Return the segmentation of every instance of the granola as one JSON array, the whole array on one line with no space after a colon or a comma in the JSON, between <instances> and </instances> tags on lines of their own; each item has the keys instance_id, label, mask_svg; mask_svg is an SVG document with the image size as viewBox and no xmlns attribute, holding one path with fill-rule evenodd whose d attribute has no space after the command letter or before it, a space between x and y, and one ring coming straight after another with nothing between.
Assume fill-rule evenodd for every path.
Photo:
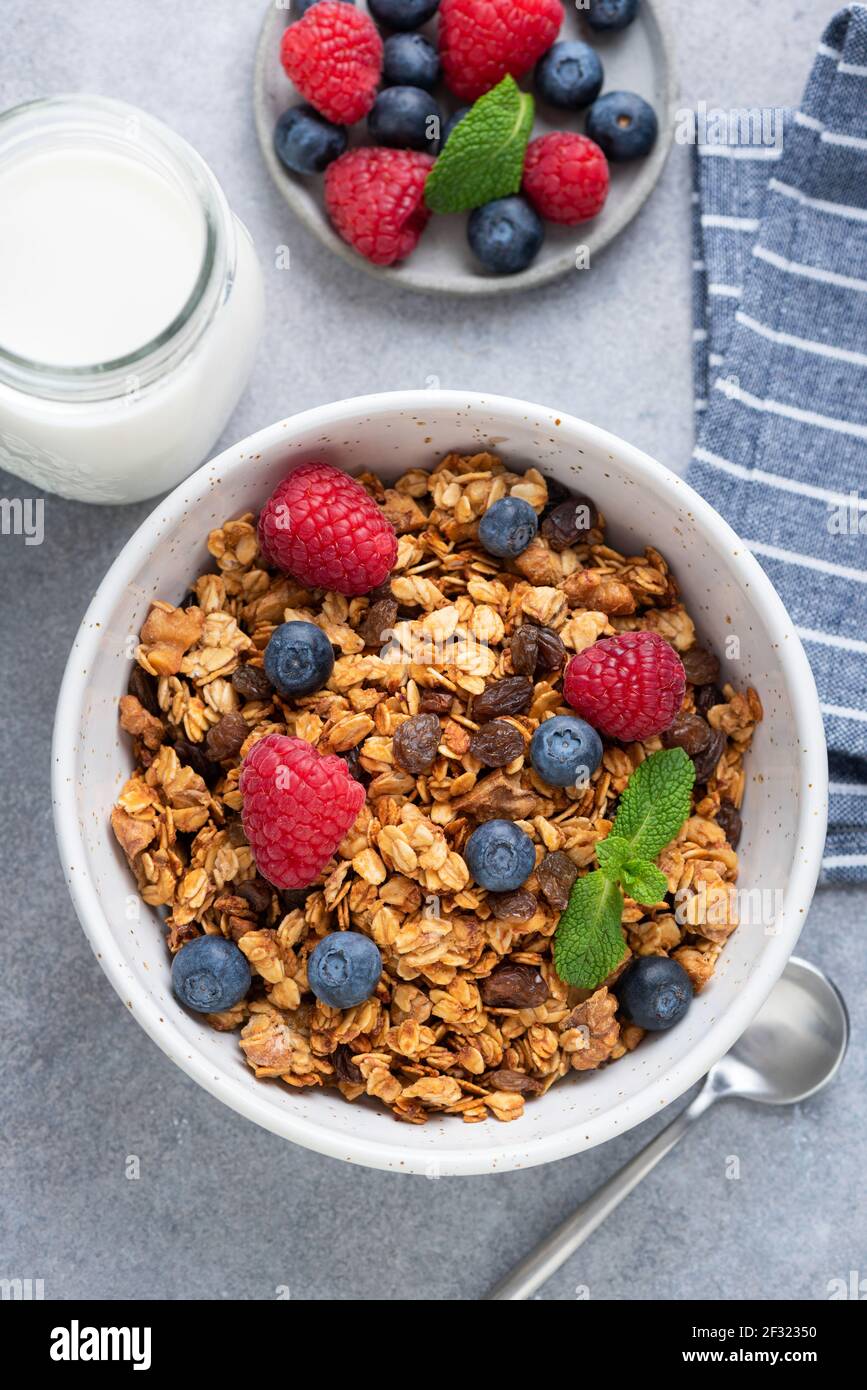
<instances>
[{"instance_id":1,"label":"granola","mask_svg":"<svg viewBox=\"0 0 867 1390\"><path fill-rule=\"evenodd\" d=\"M746 753L762 710L757 692L719 683L716 659L699 644L673 575L658 551L623 556L605 543L605 519L593 507L588 530L568 535L554 520L514 562L498 561L478 545L478 520L491 503L511 493L549 517L563 497L535 468L516 475L493 453L446 457L429 472L413 468L388 487L370 474L359 478L399 534L397 561L389 583L366 598L310 591L270 567L259 551L253 514L230 520L207 538L215 568L197 578L181 607L155 601L144 623L129 692L120 699L120 722L132 741L135 765L110 818L145 903L163 910L169 952L206 933L233 940L249 962L254 984L241 1004L205 1018L219 1031L238 1031L240 1047L254 1074L292 1087L333 1086L349 1101L372 1096L403 1122L421 1124L434 1114L509 1121L568 1072L597 1069L631 1051L644 1035L619 1012L617 980L631 956L671 956L684 967L696 991L705 988L727 938L737 926L734 893ZM562 696L562 664L600 638L634 630L656 631L686 658L685 737L706 721L691 815L657 860L669 884L667 900L649 909L627 898L623 926L628 955L612 976L594 991L569 988L554 970L550 943L574 878L595 866L595 844L610 831L619 796L638 763L663 744L659 737L627 745L606 740L601 764L586 787L551 788L538 777L526 756L531 735L545 717L570 712ZM278 891L259 876L240 821L239 767L254 742L272 733L290 734L343 759L366 787L367 801L318 882L303 891ZM334 1010L311 995L306 960L323 935L350 927L371 937L382 952L383 973L373 996L351 1010ZM334 670L324 689L287 702L270 686L262 656L276 625L295 618L319 625L336 650ZM472 881L462 852L474 827L493 817L513 818L535 843L536 867L522 888L491 894Z\"/></svg>"}]
</instances>

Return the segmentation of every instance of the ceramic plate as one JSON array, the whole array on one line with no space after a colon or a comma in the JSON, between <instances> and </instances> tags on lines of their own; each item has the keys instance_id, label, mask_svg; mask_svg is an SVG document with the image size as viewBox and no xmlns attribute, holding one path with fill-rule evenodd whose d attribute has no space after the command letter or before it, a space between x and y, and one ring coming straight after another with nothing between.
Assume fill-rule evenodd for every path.
<instances>
[{"instance_id":1,"label":"ceramic plate","mask_svg":"<svg viewBox=\"0 0 867 1390\"><path fill-rule=\"evenodd\" d=\"M653 104L661 128L656 144L647 159L612 167L611 191L600 217L578 227L559 227L546 222L546 240L535 262L525 271L513 276L492 276L478 267L466 243L466 214L432 218L415 252L404 262L389 268L375 267L345 244L334 232L324 210L322 178L291 175L273 152L272 136L279 115L302 99L283 71L279 58L281 38L289 17L286 7L271 2L262 29L255 68L254 99L258 136L269 172L293 213L332 251L373 276L409 289L460 295L503 293L546 283L575 269L577 246L587 247L590 260L632 220L653 188L661 172L671 140L675 100L672 43L659 0L642 0L637 19L626 30L610 35L593 34L575 6L564 3L564 19L559 38L583 38L599 51L605 74L603 92L630 89ZM583 130L583 113L559 112L537 101L534 135L557 129ZM445 117L461 104L439 87L437 92ZM365 121L351 129L350 145L367 143ZM532 73L520 85L531 86ZM435 32L436 18L425 29Z\"/></svg>"}]
</instances>

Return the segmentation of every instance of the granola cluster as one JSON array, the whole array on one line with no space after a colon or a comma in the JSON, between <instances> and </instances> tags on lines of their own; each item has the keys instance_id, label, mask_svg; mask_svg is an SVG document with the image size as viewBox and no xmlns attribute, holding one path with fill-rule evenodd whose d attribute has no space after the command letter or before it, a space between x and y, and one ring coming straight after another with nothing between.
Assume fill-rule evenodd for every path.
<instances>
[{"instance_id":1,"label":"granola cluster","mask_svg":"<svg viewBox=\"0 0 867 1390\"><path fill-rule=\"evenodd\" d=\"M635 1048L643 1032L618 1014L617 978L632 955L672 955L701 990L737 921L734 894L745 754L762 711L757 694L717 685L718 664L698 642L672 573L658 551L625 557L605 544L603 517L574 545L546 527L515 562L496 561L477 544L478 517L506 493L524 498L543 518L564 494L534 469L515 475L492 453L448 456L431 471L410 470L390 488L370 474L359 479L388 516L400 537L396 568L381 590L359 599L308 591L268 567L258 549L253 515L231 520L208 536L215 569L200 576L180 606L154 602L143 628L128 693L120 701L121 724L132 738L136 769L118 797L111 821L145 903L163 910L170 953L202 933L221 933L238 944L255 978L249 997L229 1011L206 1016L218 1031L239 1030L240 1047L255 1075L295 1087L331 1085L348 1100L375 1096L404 1121L422 1124L432 1112L509 1121L567 1072L593 1070ZM606 744L602 763L585 788L551 789L533 772L526 753L533 730L552 713L567 713L556 651L567 657L607 635L637 629L657 631L682 655L689 682L681 715L700 715L712 731L697 761L693 813L659 859L670 895L651 909L626 899L624 961L594 992L568 988L552 967L551 941L575 875L595 866L595 844L610 831L618 797L636 766L661 743ZM259 876L240 821L239 765L254 741L284 732L344 758L367 789L367 802L318 883L300 892L277 891ZM385 966L374 997L344 1012L319 1003L308 988L305 962L321 936L349 926L374 938ZM261 656L276 625L294 618L320 626L339 653L327 688L287 703L270 687ZM493 816L514 819L534 841L537 867L525 885L513 893L491 894L473 884L461 852L472 829ZM438 752L430 770L414 775L394 753L402 724L420 713L439 721ZM529 693L514 713L509 692L518 662ZM478 734L494 718L500 730Z\"/></svg>"}]
</instances>

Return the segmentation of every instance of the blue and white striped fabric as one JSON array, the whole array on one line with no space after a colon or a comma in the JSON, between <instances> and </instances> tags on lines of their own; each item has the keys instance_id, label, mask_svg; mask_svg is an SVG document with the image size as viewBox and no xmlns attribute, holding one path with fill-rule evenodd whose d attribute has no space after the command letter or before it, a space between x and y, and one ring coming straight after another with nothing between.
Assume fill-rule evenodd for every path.
<instances>
[{"instance_id":1,"label":"blue and white striped fabric","mask_svg":"<svg viewBox=\"0 0 867 1390\"><path fill-rule=\"evenodd\" d=\"M782 141L762 146L736 143L738 131L725 131L728 143L697 146L694 202L696 445L687 478L732 524L763 565L791 613L813 667L826 724L831 780L830 823L823 868L826 880L867 882L867 8L854 4L837 13L823 36L799 111L783 113Z\"/></svg>"}]
</instances>

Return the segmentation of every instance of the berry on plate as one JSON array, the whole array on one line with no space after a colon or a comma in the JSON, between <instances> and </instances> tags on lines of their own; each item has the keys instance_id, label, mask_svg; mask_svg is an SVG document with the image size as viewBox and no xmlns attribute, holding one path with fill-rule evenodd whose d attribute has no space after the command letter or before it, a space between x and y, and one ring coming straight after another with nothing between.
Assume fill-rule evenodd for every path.
<instances>
[{"instance_id":1,"label":"berry on plate","mask_svg":"<svg viewBox=\"0 0 867 1390\"><path fill-rule=\"evenodd\" d=\"M479 541L488 553L501 558L514 558L523 552L535 537L538 531L538 520L535 511L527 501L519 497L506 496L496 501L485 511L480 520L478 529Z\"/></svg>"},{"instance_id":2,"label":"berry on plate","mask_svg":"<svg viewBox=\"0 0 867 1390\"><path fill-rule=\"evenodd\" d=\"M302 96L330 121L342 124L352 124L366 115L373 103L380 78L383 54L383 42L370 16L339 0L317 0L300 19L285 30L281 45L281 62L286 73Z\"/></svg>"},{"instance_id":3,"label":"berry on plate","mask_svg":"<svg viewBox=\"0 0 867 1390\"><path fill-rule=\"evenodd\" d=\"M394 30L412 30L420 27L433 17L439 7L440 0L369 0L368 7L372 15L381 24Z\"/></svg>"},{"instance_id":4,"label":"berry on plate","mask_svg":"<svg viewBox=\"0 0 867 1390\"><path fill-rule=\"evenodd\" d=\"M598 144L612 162L621 162L645 156L654 145L658 132L658 121L653 108L641 97L631 92L615 91L604 95L596 101L588 112L585 126L588 136Z\"/></svg>"},{"instance_id":5,"label":"berry on plate","mask_svg":"<svg viewBox=\"0 0 867 1390\"><path fill-rule=\"evenodd\" d=\"M354 822L365 800L365 790L350 774L344 761L335 755L322 756L305 740L273 733L255 743L244 758L238 783L243 798L242 823L259 873L278 889L303 888L314 881Z\"/></svg>"},{"instance_id":6,"label":"berry on plate","mask_svg":"<svg viewBox=\"0 0 867 1390\"><path fill-rule=\"evenodd\" d=\"M556 223L574 225L595 217L604 206L609 186L609 172L604 153L593 141L578 133L555 132L534 138L528 146L523 175L523 191L541 217Z\"/></svg>"},{"instance_id":7,"label":"berry on plate","mask_svg":"<svg viewBox=\"0 0 867 1390\"><path fill-rule=\"evenodd\" d=\"M589 6L585 16L590 27L599 32L620 30L628 26L635 19L639 5L639 0L589 0Z\"/></svg>"},{"instance_id":8,"label":"berry on plate","mask_svg":"<svg viewBox=\"0 0 867 1390\"><path fill-rule=\"evenodd\" d=\"M530 759L534 769L549 785L557 787L574 786L586 786L601 762L603 751L602 741L595 729L584 720L576 717L560 715L544 720L534 732L530 745Z\"/></svg>"},{"instance_id":9,"label":"berry on plate","mask_svg":"<svg viewBox=\"0 0 867 1390\"><path fill-rule=\"evenodd\" d=\"M286 168L295 173L304 174L320 173L347 148L347 133L345 127L328 121L311 106L305 104L289 108L278 120L274 135L274 146L276 154Z\"/></svg>"},{"instance_id":10,"label":"berry on plate","mask_svg":"<svg viewBox=\"0 0 867 1390\"><path fill-rule=\"evenodd\" d=\"M686 684L684 667L673 647L655 632L639 631L602 639L572 657L566 668L563 686L566 701L595 728L609 737L628 742L645 739L662 732L671 724L683 700Z\"/></svg>"},{"instance_id":11,"label":"berry on plate","mask_svg":"<svg viewBox=\"0 0 867 1390\"><path fill-rule=\"evenodd\" d=\"M693 987L688 975L678 962L668 957L646 956L637 959L631 964L618 984L618 991L622 1007L634 1024L649 1031L663 1031L677 1023L687 1012L693 996Z\"/></svg>"},{"instance_id":12,"label":"berry on plate","mask_svg":"<svg viewBox=\"0 0 867 1390\"><path fill-rule=\"evenodd\" d=\"M500 274L513 274L526 269L536 257L544 239L544 228L538 215L526 200L518 195L493 200L473 210L468 220L467 233L470 248L478 259L487 269Z\"/></svg>"},{"instance_id":13,"label":"berry on plate","mask_svg":"<svg viewBox=\"0 0 867 1390\"><path fill-rule=\"evenodd\" d=\"M603 83L603 66L596 51L585 42L569 40L555 43L536 65L534 78L536 89L543 100L556 107L571 110L578 110L590 105L599 94Z\"/></svg>"},{"instance_id":14,"label":"berry on plate","mask_svg":"<svg viewBox=\"0 0 867 1390\"><path fill-rule=\"evenodd\" d=\"M435 98L421 87L407 86L392 86L384 88L378 95L368 116L368 128L372 139L378 145L423 151L434 154L438 148L441 125L441 113Z\"/></svg>"},{"instance_id":15,"label":"berry on plate","mask_svg":"<svg viewBox=\"0 0 867 1390\"><path fill-rule=\"evenodd\" d=\"M308 983L316 998L332 1008L341 1009L353 1008L370 997L374 990L382 972L382 958L378 948L371 938L356 931L337 931L328 934L318 942L307 961Z\"/></svg>"},{"instance_id":16,"label":"berry on plate","mask_svg":"<svg viewBox=\"0 0 867 1390\"><path fill-rule=\"evenodd\" d=\"M264 670L272 686L285 698L309 694L322 688L330 678L334 665L334 651L331 643L321 628L308 621L289 621L278 626L272 634L264 653Z\"/></svg>"},{"instance_id":17,"label":"berry on plate","mask_svg":"<svg viewBox=\"0 0 867 1390\"><path fill-rule=\"evenodd\" d=\"M425 181L433 165L431 156L417 151L362 147L348 151L328 167L325 177L325 201L330 218L340 237L373 264L386 266L405 258L414 250L431 215L424 202Z\"/></svg>"},{"instance_id":18,"label":"berry on plate","mask_svg":"<svg viewBox=\"0 0 867 1390\"><path fill-rule=\"evenodd\" d=\"M553 43L563 20L562 0L442 0L440 11L440 49L445 79L452 92L463 101L473 101L496 85L507 74L517 77L527 72Z\"/></svg>"},{"instance_id":19,"label":"berry on plate","mask_svg":"<svg viewBox=\"0 0 867 1390\"><path fill-rule=\"evenodd\" d=\"M220 935L205 935L189 941L174 956L171 973L172 989L179 1001L196 1012L215 1013L230 1009L247 995L251 982L251 972L247 959L237 945Z\"/></svg>"},{"instance_id":20,"label":"berry on plate","mask_svg":"<svg viewBox=\"0 0 867 1390\"><path fill-rule=\"evenodd\" d=\"M299 465L279 484L259 514L258 531L259 546L266 559L310 588L329 589L347 595L365 594L383 582L394 566L397 550L395 530L364 488L344 472L324 462L312 461Z\"/></svg>"},{"instance_id":21,"label":"berry on plate","mask_svg":"<svg viewBox=\"0 0 867 1390\"><path fill-rule=\"evenodd\" d=\"M440 61L436 49L424 35L417 33L397 33L385 39L382 81L387 86L405 86L433 90L440 76Z\"/></svg>"},{"instance_id":22,"label":"berry on plate","mask_svg":"<svg viewBox=\"0 0 867 1390\"><path fill-rule=\"evenodd\" d=\"M469 112L471 108L468 106L461 106L448 119L443 129L442 142L442 147L444 148L450 136L456 127L464 118Z\"/></svg>"},{"instance_id":23,"label":"berry on plate","mask_svg":"<svg viewBox=\"0 0 867 1390\"><path fill-rule=\"evenodd\" d=\"M521 886L533 871L535 864L535 852L532 840L513 820L493 819L483 823L469 836L464 851L464 858L474 880L482 887L492 892L511 891Z\"/></svg>"}]
</instances>

